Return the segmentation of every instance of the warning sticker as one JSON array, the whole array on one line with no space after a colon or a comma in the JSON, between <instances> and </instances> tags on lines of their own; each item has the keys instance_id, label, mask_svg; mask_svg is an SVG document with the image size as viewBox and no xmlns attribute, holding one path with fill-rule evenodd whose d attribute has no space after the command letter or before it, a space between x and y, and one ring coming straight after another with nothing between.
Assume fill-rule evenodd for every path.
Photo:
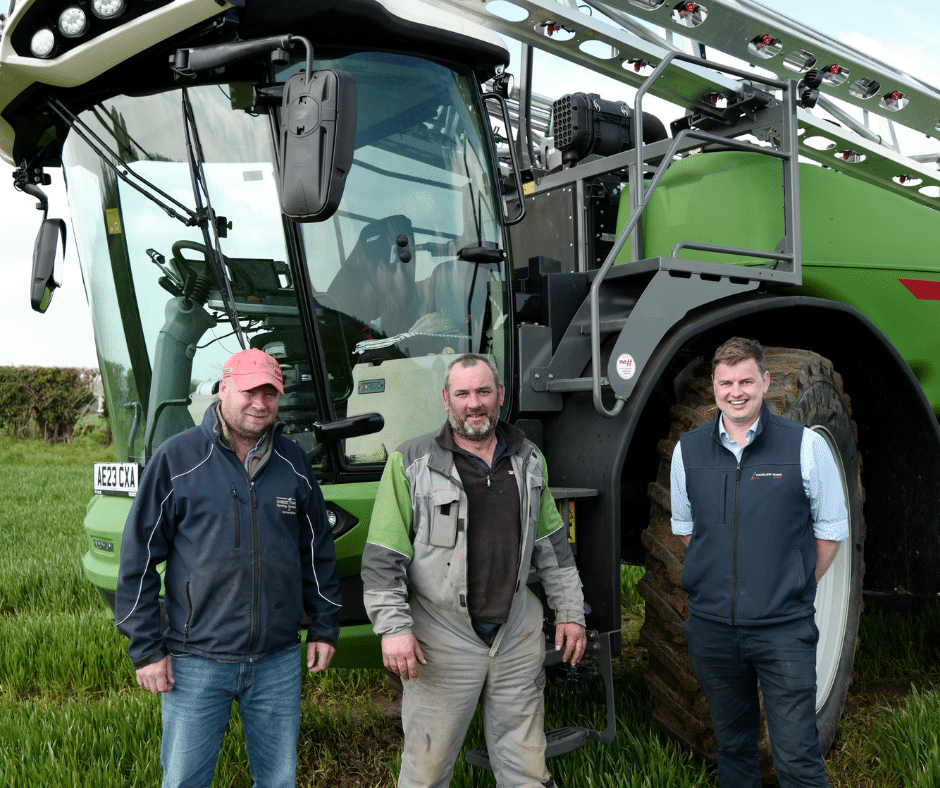
<instances>
[{"instance_id":1,"label":"warning sticker","mask_svg":"<svg viewBox=\"0 0 940 788\"><path fill-rule=\"evenodd\" d=\"M616 367L618 375L623 379L627 380L632 378L636 371L636 364L634 358L628 354L622 354L617 358Z\"/></svg>"},{"instance_id":2,"label":"warning sticker","mask_svg":"<svg viewBox=\"0 0 940 788\"><path fill-rule=\"evenodd\" d=\"M109 235L119 235L123 233L122 226L121 215L119 209L112 208L105 211L106 217L107 231Z\"/></svg>"}]
</instances>

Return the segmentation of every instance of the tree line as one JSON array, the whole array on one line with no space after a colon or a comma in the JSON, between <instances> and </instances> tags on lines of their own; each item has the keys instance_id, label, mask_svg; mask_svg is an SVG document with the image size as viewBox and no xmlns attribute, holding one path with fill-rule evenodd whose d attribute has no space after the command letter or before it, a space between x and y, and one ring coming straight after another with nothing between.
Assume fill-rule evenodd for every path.
<instances>
[{"instance_id":1,"label":"tree line","mask_svg":"<svg viewBox=\"0 0 940 788\"><path fill-rule=\"evenodd\" d=\"M51 443L70 443L80 426L80 420L95 399L93 384L99 373L97 369L21 366L17 367L0 367L0 430L17 438L36 437Z\"/></svg>"}]
</instances>

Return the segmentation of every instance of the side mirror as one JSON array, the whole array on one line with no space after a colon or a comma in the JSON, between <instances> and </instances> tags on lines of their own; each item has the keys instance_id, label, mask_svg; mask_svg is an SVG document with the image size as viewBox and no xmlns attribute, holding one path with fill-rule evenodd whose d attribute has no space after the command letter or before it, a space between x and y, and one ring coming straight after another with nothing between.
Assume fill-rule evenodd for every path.
<instances>
[{"instance_id":1,"label":"side mirror","mask_svg":"<svg viewBox=\"0 0 940 788\"><path fill-rule=\"evenodd\" d=\"M281 115L278 182L282 212L296 222L321 221L330 218L338 207L353 158L357 117L357 85L351 74L341 71L322 70L314 72L301 72L291 77L284 86Z\"/></svg>"},{"instance_id":2,"label":"side mirror","mask_svg":"<svg viewBox=\"0 0 940 788\"><path fill-rule=\"evenodd\" d=\"M384 428L384 419L379 413L366 413L332 422L315 422L313 426L318 442L325 443L377 433Z\"/></svg>"},{"instance_id":3,"label":"side mirror","mask_svg":"<svg viewBox=\"0 0 940 788\"><path fill-rule=\"evenodd\" d=\"M66 225L63 219L44 219L36 236L33 254L31 294L31 306L36 312L44 313L49 306L54 290L61 285L57 273L61 268L65 253L66 241Z\"/></svg>"}]
</instances>

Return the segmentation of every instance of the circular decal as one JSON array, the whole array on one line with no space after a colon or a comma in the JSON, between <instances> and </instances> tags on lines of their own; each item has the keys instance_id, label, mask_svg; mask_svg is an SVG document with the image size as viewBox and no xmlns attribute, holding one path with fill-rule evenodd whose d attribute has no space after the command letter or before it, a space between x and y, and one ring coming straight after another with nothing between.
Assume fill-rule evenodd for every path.
<instances>
[{"instance_id":1,"label":"circular decal","mask_svg":"<svg viewBox=\"0 0 940 788\"><path fill-rule=\"evenodd\" d=\"M618 358L616 363L617 373L621 378L626 380L632 378L636 371L636 364L634 358L628 354L621 354Z\"/></svg>"}]
</instances>

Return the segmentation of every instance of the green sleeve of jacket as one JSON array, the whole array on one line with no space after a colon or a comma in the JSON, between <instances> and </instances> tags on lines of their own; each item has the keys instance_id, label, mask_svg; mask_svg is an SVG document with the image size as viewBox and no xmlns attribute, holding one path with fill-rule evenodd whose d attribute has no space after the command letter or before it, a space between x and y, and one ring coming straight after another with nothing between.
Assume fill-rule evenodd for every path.
<instances>
[{"instance_id":1,"label":"green sleeve of jacket","mask_svg":"<svg viewBox=\"0 0 940 788\"><path fill-rule=\"evenodd\" d=\"M557 505L549 489L547 465L543 456L542 463L542 474L544 482L541 493L540 513L536 539L540 539L553 533L559 529L564 530L564 523L558 510ZM567 534L565 534L565 542L567 545Z\"/></svg>"},{"instance_id":2,"label":"green sleeve of jacket","mask_svg":"<svg viewBox=\"0 0 940 788\"><path fill-rule=\"evenodd\" d=\"M409 480L405 474L402 455L397 450L389 456L378 488L369 527L368 542L402 553L409 558L414 557L410 534L413 521L413 507Z\"/></svg>"},{"instance_id":3,"label":"green sleeve of jacket","mask_svg":"<svg viewBox=\"0 0 940 788\"><path fill-rule=\"evenodd\" d=\"M555 612L555 623L572 622L584 625L585 621L583 592L579 574L568 541L568 533L549 488L547 466L543 456L542 471L544 482L541 493L540 514L533 554L533 563L547 597L549 605Z\"/></svg>"},{"instance_id":4,"label":"green sleeve of jacket","mask_svg":"<svg viewBox=\"0 0 940 788\"><path fill-rule=\"evenodd\" d=\"M407 571L414 554L411 539L413 517L410 484L405 472L401 454L397 451L390 454L378 488L371 519L367 541L363 553L361 574L363 582L365 607L377 636L395 635L410 631L412 622L408 602Z\"/></svg>"}]
</instances>

